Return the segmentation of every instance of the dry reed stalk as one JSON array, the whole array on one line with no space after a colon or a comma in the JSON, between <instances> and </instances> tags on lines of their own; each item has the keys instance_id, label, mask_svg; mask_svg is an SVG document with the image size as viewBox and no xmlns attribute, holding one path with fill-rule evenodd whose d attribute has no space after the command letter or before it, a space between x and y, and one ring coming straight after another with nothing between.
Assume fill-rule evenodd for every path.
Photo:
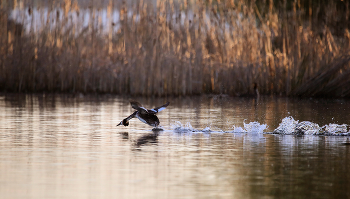
<instances>
[{"instance_id":1,"label":"dry reed stalk","mask_svg":"<svg viewBox=\"0 0 350 199\"><path fill-rule=\"evenodd\" d=\"M302 96L312 96L317 95L319 92L323 92L324 88L325 87L326 87L326 91L333 90L331 89L337 85L334 81L338 81L336 80L330 81L335 75L337 73L345 67L347 66L350 61L350 56L348 55L349 56L342 57L335 59L332 63L328 64L331 66L324 66L324 70L320 71L313 77L309 80L303 84L297 89L294 92L295 95ZM339 79L343 79L342 75ZM327 84L328 84L328 88L327 88Z\"/></svg>"},{"instance_id":2,"label":"dry reed stalk","mask_svg":"<svg viewBox=\"0 0 350 199\"><path fill-rule=\"evenodd\" d=\"M155 9L142 1L138 4L128 7L124 1L116 10L111 0L106 7L107 19L106 32L102 23L101 13L105 9L87 8L79 8L78 3L65 0L62 4L61 9L51 8L46 18L40 19L45 26L35 32L34 22L30 27L32 33L16 38L11 34L7 34L6 41L7 47L0 50L8 52L1 59L0 75L2 85L0 89L12 91L108 92L123 93L135 95L159 96L166 95L186 95L206 93L226 93L234 95L250 92L254 82L258 82L261 94L271 94L298 95L297 90L309 83L322 70L332 71L335 67L334 60L347 53L350 46L350 40L346 30L341 38L328 25L315 30L320 21L311 12L317 14L318 7L303 8L301 2L294 2L290 12L285 1L278 11L271 0L266 4L266 10L262 9L253 1L249 4L243 0L237 1L184 1L179 10L173 1L158 1ZM319 76L317 80L327 82L324 93L331 93L332 87L339 89L340 85L347 83L345 73L334 72L332 77ZM84 18L79 16L74 22L71 17L75 13L90 15L88 27L84 27ZM326 11L332 21L337 11L335 4L328 4L333 8ZM306 21L301 20L305 9L309 10ZM115 12L119 13L119 21L111 18ZM349 92L345 91L338 95L342 96ZM304 96L313 92L303 92ZM322 38L317 31L322 32ZM44 11L37 8L39 13ZM32 17L32 21L39 20ZM48 20L53 15L57 16Z\"/></svg>"}]
</instances>

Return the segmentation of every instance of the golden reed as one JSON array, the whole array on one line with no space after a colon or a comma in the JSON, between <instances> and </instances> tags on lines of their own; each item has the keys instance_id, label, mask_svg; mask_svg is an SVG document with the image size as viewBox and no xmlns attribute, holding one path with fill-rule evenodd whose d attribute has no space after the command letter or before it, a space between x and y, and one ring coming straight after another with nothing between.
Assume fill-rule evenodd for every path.
<instances>
[{"instance_id":1,"label":"golden reed","mask_svg":"<svg viewBox=\"0 0 350 199\"><path fill-rule=\"evenodd\" d=\"M347 1L335 2L331 1L325 5L319 5L309 0L282 1L275 6L273 0L258 1L234 0L185 0L180 2L175 0L157 1L157 5L152 5L141 0L132 5L122 2L111 1L106 5L99 6L83 5L79 6L75 0L66 0L61 3L44 7L26 7L19 1L5 5L5 1L0 0L0 91L15 92L95 92L152 96L187 95L210 93L238 96L253 91L253 84L257 84L261 94L296 96L328 96L341 97L350 96L350 68L349 63L350 56L349 5ZM39 21L42 26L38 27L33 23L29 26L17 20L9 19L10 11L16 9L21 11L32 21Z\"/></svg>"}]
</instances>

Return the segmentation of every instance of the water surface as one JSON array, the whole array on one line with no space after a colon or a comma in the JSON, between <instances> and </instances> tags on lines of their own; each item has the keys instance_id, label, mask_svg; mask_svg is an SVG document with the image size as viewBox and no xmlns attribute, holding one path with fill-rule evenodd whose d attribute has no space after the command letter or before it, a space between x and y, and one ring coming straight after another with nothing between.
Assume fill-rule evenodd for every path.
<instances>
[{"instance_id":1,"label":"water surface","mask_svg":"<svg viewBox=\"0 0 350 199\"><path fill-rule=\"evenodd\" d=\"M304 100L280 98L244 99L236 98L199 97L171 98L167 99L137 98L147 109L158 106L169 100L171 105L158 115L164 131L154 133L150 127L133 118L129 127L115 127L119 122L133 111L126 98L116 96L12 95L0 95L0 198L350 198L350 155L349 136L299 135L269 134L281 125L283 119L291 117L296 121L308 121L321 126L332 124L349 124L350 101L344 100L321 100L310 99Z\"/></svg>"}]
</instances>

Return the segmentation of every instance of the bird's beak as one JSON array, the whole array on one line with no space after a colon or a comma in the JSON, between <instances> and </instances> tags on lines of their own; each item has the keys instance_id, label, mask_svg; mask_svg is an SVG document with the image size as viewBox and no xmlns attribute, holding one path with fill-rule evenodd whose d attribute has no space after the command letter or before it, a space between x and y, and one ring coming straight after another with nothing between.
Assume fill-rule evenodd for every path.
<instances>
[{"instance_id":1,"label":"bird's beak","mask_svg":"<svg viewBox=\"0 0 350 199\"><path fill-rule=\"evenodd\" d=\"M122 125L122 122L121 122L117 125L116 126Z\"/></svg>"}]
</instances>

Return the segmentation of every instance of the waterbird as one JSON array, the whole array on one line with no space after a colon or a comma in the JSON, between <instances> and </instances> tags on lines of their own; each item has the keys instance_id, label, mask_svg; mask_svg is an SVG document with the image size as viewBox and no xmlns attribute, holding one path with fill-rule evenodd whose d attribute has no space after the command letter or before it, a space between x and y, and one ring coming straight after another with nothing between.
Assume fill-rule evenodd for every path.
<instances>
[{"instance_id":1,"label":"waterbird","mask_svg":"<svg viewBox=\"0 0 350 199\"><path fill-rule=\"evenodd\" d=\"M258 88L258 84L257 83L253 83L253 92L254 90L253 94L248 92L249 93L246 93L239 96L241 97L252 97L258 99L259 99L260 96Z\"/></svg>"},{"instance_id":2,"label":"waterbird","mask_svg":"<svg viewBox=\"0 0 350 199\"><path fill-rule=\"evenodd\" d=\"M158 118L155 114L165 109L170 103L171 102L168 102L162 106L151 109L147 109L142 106L139 102L132 100L130 102L132 108L136 109L136 111L126 118L121 121L117 126L121 125L128 126L129 124L129 120L136 117L137 118L144 123L145 123L153 127L158 127L159 123L160 123Z\"/></svg>"}]
</instances>

